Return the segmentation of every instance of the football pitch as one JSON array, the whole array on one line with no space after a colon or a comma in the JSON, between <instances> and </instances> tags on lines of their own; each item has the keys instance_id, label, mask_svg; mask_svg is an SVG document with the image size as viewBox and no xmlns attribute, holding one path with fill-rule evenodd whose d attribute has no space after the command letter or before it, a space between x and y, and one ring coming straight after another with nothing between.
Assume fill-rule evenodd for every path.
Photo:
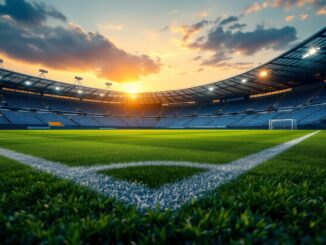
<instances>
[{"instance_id":1,"label":"football pitch","mask_svg":"<svg viewBox=\"0 0 326 245\"><path fill-rule=\"evenodd\" d=\"M16 243L33 244L42 242L54 244L103 243L149 244L220 243L326 243L326 183L326 132L321 131L287 148L287 143L315 132L310 130L277 131L255 130L68 130L28 131L18 130L16 131L0 131L0 148L10 151L7 155L0 154L0 243ZM161 202L155 203L149 208L140 208L127 198L133 195L133 191L141 191L148 195L159 195ZM214 178L196 198L189 199L202 185L190 185L202 176L208 176L223 170L223 181L215 186ZM186 195L185 201L174 206L166 205L162 210L165 200L160 194L172 190L173 192L165 203L172 203L182 194ZM234 163L243 158L243 166L258 158L257 164L245 169L238 169ZM102 185L107 180L112 181L112 185L104 190ZM179 183L187 183L186 188L178 193ZM273 149L273 156L264 160L268 153L268 149ZM73 174L83 172L83 178L78 179L78 175ZM285 146L279 152L275 153L280 145ZM125 191L119 194L117 190L125 187ZM88 178L96 178L90 185ZM14 152L22 155L15 156ZM235 167L228 169L228 165Z\"/></svg>"}]
</instances>

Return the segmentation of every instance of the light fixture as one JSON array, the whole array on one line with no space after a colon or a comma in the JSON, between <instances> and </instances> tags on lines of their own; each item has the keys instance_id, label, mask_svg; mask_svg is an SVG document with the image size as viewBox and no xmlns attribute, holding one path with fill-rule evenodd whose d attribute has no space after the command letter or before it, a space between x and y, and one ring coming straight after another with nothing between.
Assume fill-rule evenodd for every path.
<instances>
[{"instance_id":1,"label":"light fixture","mask_svg":"<svg viewBox=\"0 0 326 245\"><path fill-rule=\"evenodd\" d=\"M316 54L320 49L319 47L315 48L316 47L312 47L302 56L302 60L303 59L307 58Z\"/></svg>"},{"instance_id":2,"label":"light fixture","mask_svg":"<svg viewBox=\"0 0 326 245\"><path fill-rule=\"evenodd\" d=\"M31 82L29 81L25 81L25 85L30 86L31 84Z\"/></svg>"},{"instance_id":3,"label":"light fixture","mask_svg":"<svg viewBox=\"0 0 326 245\"><path fill-rule=\"evenodd\" d=\"M242 85L243 84L247 82L247 80L248 79L244 78L242 79L241 80Z\"/></svg>"},{"instance_id":4,"label":"light fixture","mask_svg":"<svg viewBox=\"0 0 326 245\"><path fill-rule=\"evenodd\" d=\"M81 82L83 79L83 77L77 76L75 76L75 85L81 86L82 85Z\"/></svg>"},{"instance_id":5,"label":"light fixture","mask_svg":"<svg viewBox=\"0 0 326 245\"><path fill-rule=\"evenodd\" d=\"M260 71L259 76L262 77L266 77L268 74L269 73L265 70L261 70L263 71Z\"/></svg>"},{"instance_id":6,"label":"light fixture","mask_svg":"<svg viewBox=\"0 0 326 245\"><path fill-rule=\"evenodd\" d=\"M209 87L209 89L208 90L212 92L213 90L214 92L214 87Z\"/></svg>"},{"instance_id":7,"label":"light fixture","mask_svg":"<svg viewBox=\"0 0 326 245\"><path fill-rule=\"evenodd\" d=\"M46 78L45 75L46 74L48 73L48 70L43 69L39 69L40 75L40 77L45 79Z\"/></svg>"},{"instance_id":8,"label":"light fixture","mask_svg":"<svg viewBox=\"0 0 326 245\"><path fill-rule=\"evenodd\" d=\"M56 91L60 91L62 89L60 87L56 86L55 89Z\"/></svg>"},{"instance_id":9,"label":"light fixture","mask_svg":"<svg viewBox=\"0 0 326 245\"><path fill-rule=\"evenodd\" d=\"M78 94L82 94L84 92L82 90L78 90Z\"/></svg>"}]
</instances>

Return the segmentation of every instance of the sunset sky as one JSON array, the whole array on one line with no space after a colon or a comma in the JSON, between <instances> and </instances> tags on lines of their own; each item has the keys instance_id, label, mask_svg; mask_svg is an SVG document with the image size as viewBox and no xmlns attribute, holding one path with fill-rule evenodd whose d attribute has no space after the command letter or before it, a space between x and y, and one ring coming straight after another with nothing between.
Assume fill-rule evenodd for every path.
<instances>
[{"instance_id":1,"label":"sunset sky","mask_svg":"<svg viewBox=\"0 0 326 245\"><path fill-rule=\"evenodd\" d=\"M229 77L238 74L265 62L318 31L326 25L326 0L259 0L255 1L241 0L123 0L116 1L106 0L58 0L54 1L0 0L0 58L4 60L4 68L37 76L39 67L50 70L46 78L72 83L76 75L83 77L83 85L104 88L106 82L112 82L112 89L132 92L170 90L200 85Z\"/></svg>"}]
</instances>

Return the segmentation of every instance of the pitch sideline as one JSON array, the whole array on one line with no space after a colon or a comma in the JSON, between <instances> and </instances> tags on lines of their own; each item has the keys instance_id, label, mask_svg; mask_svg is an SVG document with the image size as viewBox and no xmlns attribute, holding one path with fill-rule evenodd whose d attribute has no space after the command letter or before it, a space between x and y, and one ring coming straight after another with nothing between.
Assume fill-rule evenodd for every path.
<instances>
[{"instance_id":1,"label":"pitch sideline","mask_svg":"<svg viewBox=\"0 0 326 245\"><path fill-rule=\"evenodd\" d=\"M229 163L221 165L188 162L154 161L139 162L114 164L88 167L69 167L59 163L5 149L0 147L0 155L9 159L14 160L30 167L52 174L57 177L73 181L77 184L87 187L97 192L106 196L117 200L128 205L134 205L140 210L156 208L159 205L161 209L169 209L174 210L180 207L185 203L193 199L197 199L243 173L264 162L276 156L297 144L318 133L318 131L312 133L247 156ZM97 173L97 171L121 168L136 167L138 166L176 166L193 167L207 169L207 171L172 184L167 184L155 190L140 184L130 182L116 179L112 177Z\"/></svg>"}]
</instances>

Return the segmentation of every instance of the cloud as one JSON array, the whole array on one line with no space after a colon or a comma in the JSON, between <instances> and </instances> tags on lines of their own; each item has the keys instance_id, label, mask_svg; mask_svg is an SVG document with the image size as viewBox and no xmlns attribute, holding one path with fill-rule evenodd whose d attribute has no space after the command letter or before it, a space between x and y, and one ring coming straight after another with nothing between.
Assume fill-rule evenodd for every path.
<instances>
[{"instance_id":1,"label":"cloud","mask_svg":"<svg viewBox=\"0 0 326 245\"><path fill-rule=\"evenodd\" d=\"M193 61L197 61L203 58L202 57L202 56L197 56L192 59Z\"/></svg>"},{"instance_id":2,"label":"cloud","mask_svg":"<svg viewBox=\"0 0 326 245\"><path fill-rule=\"evenodd\" d=\"M294 6L302 7L303 6L306 4L314 4L317 2L314 0L274 0L271 4L271 6L275 8L278 7L285 7L283 8L288 9Z\"/></svg>"},{"instance_id":3,"label":"cloud","mask_svg":"<svg viewBox=\"0 0 326 245\"><path fill-rule=\"evenodd\" d=\"M309 15L307 14L301 14L300 17L301 20L305 20L308 19Z\"/></svg>"},{"instance_id":4,"label":"cloud","mask_svg":"<svg viewBox=\"0 0 326 245\"><path fill-rule=\"evenodd\" d=\"M27 62L33 64L40 64L49 68L72 71L93 72L99 77L119 82L132 81L137 80L143 76L149 75L160 71L160 60L154 60L146 55L137 55L131 54L119 48L108 39L99 33L87 32L80 27L71 23L59 26L50 26L45 23L48 17L61 16L62 14L53 8L43 5L45 12L45 16L41 15L37 18L28 16L29 14L22 16L18 14L20 11L11 9L17 7L21 7L21 1L31 8L30 13L37 11L41 5L32 5L27 3L23 0L19 1L14 0L10 1L6 1L5 5L1 5L0 24L0 51L11 58ZM21 25L21 21L27 21L28 25Z\"/></svg>"},{"instance_id":5,"label":"cloud","mask_svg":"<svg viewBox=\"0 0 326 245\"><path fill-rule=\"evenodd\" d=\"M253 3L254 4L248 6L245 11L245 12L249 14L250 13L254 13L259 11L264 8L267 8L269 4L268 2L260 3L257 2Z\"/></svg>"},{"instance_id":6,"label":"cloud","mask_svg":"<svg viewBox=\"0 0 326 245\"><path fill-rule=\"evenodd\" d=\"M295 16L293 15L289 16L286 16L285 21L290 22L294 20Z\"/></svg>"},{"instance_id":7,"label":"cloud","mask_svg":"<svg viewBox=\"0 0 326 245\"><path fill-rule=\"evenodd\" d=\"M219 22L220 26L221 26L227 25L231 23L237 22L239 21L239 17L235 16L230 16L224 19Z\"/></svg>"},{"instance_id":8,"label":"cloud","mask_svg":"<svg viewBox=\"0 0 326 245\"><path fill-rule=\"evenodd\" d=\"M303 21L309 18L309 15L307 14L302 14L298 16L298 17ZM293 15L289 15L291 16L287 16L285 19L286 22L290 22L294 20L295 18L295 16Z\"/></svg>"},{"instance_id":9,"label":"cloud","mask_svg":"<svg viewBox=\"0 0 326 245\"><path fill-rule=\"evenodd\" d=\"M229 26L229 30L238 30L236 29L241 30L248 25L245 24L235 23Z\"/></svg>"},{"instance_id":10,"label":"cloud","mask_svg":"<svg viewBox=\"0 0 326 245\"><path fill-rule=\"evenodd\" d=\"M24 0L5 0L4 4L0 4L0 15L8 15L14 20L21 24L34 25L39 25L43 23L50 17L60 20L65 22L67 20L66 16L61 13L54 8L46 5L42 3L29 3Z\"/></svg>"},{"instance_id":11,"label":"cloud","mask_svg":"<svg viewBox=\"0 0 326 245\"><path fill-rule=\"evenodd\" d=\"M233 21L221 21L209 30L208 34L200 37L194 42L188 45L189 48L196 49L203 51L213 52L213 55L208 59L203 61L202 65L216 66L226 61L231 60L233 54L240 54L244 56L251 56L263 50L280 50L284 49L297 39L296 34L296 30L294 27L286 26L280 29L274 28L266 28L263 26L258 25L253 31L244 31L240 29L231 29L225 24L227 23L240 24L236 18L232 18ZM231 18L227 19L231 20Z\"/></svg>"},{"instance_id":12,"label":"cloud","mask_svg":"<svg viewBox=\"0 0 326 245\"><path fill-rule=\"evenodd\" d=\"M249 62L221 62L217 63L207 64L207 65L226 70L248 70L253 68L254 64Z\"/></svg>"},{"instance_id":13,"label":"cloud","mask_svg":"<svg viewBox=\"0 0 326 245\"><path fill-rule=\"evenodd\" d=\"M324 11L322 10L325 9L326 11L326 1L324 0L266 0L262 2L256 2L248 6L245 10L246 13L252 13L260 11L263 9L270 8L283 8L287 10L295 6L298 7L302 7L308 4L308 5L312 5L316 10L317 14Z\"/></svg>"},{"instance_id":14,"label":"cloud","mask_svg":"<svg viewBox=\"0 0 326 245\"><path fill-rule=\"evenodd\" d=\"M326 7L322 8L317 11L317 15L326 15Z\"/></svg>"},{"instance_id":15,"label":"cloud","mask_svg":"<svg viewBox=\"0 0 326 245\"><path fill-rule=\"evenodd\" d=\"M160 32L164 32L169 30L170 29L169 25L167 25L163 27L160 29Z\"/></svg>"},{"instance_id":16,"label":"cloud","mask_svg":"<svg viewBox=\"0 0 326 245\"><path fill-rule=\"evenodd\" d=\"M124 29L126 27L122 24L99 24L98 26L102 29L106 31L114 30L115 31L119 31Z\"/></svg>"},{"instance_id":17,"label":"cloud","mask_svg":"<svg viewBox=\"0 0 326 245\"><path fill-rule=\"evenodd\" d=\"M197 72L201 72L205 70L203 69L205 68L201 67L197 69Z\"/></svg>"},{"instance_id":18,"label":"cloud","mask_svg":"<svg viewBox=\"0 0 326 245\"><path fill-rule=\"evenodd\" d=\"M182 28L183 35L184 33L183 40L184 42L188 40L190 37L198 32L204 27L208 24L209 24L209 21L205 20L203 20L201 21L189 26L188 25L184 25L180 28Z\"/></svg>"},{"instance_id":19,"label":"cloud","mask_svg":"<svg viewBox=\"0 0 326 245\"><path fill-rule=\"evenodd\" d=\"M209 13L205 11L201 12L199 12L194 14L195 17L200 18L204 18L209 16Z\"/></svg>"},{"instance_id":20,"label":"cloud","mask_svg":"<svg viewBox=\"0 0 326 245\"><path fill-rule=\"evenodd\" d=\"M219 18L215 21L215 24L217 24L222 27L227 28L229 30L240 30L247 26L245 25L247 24L240 23L240 17L236 16L228 16L223 19Z\"/></svg>"},{"instance_id":21,"label":"cloud","mask_svg":"<svg viewBox=\"0 0 326 245\"><path fill-rule=\"evenodd\" d=\"M214 55L209 58L208 60L204 60L202 63L202 65L209 66L216 66L222 62L231 59L231 56L227 55L225 52L221 51L216 51Z\"/></svg>"}]
</instances>

